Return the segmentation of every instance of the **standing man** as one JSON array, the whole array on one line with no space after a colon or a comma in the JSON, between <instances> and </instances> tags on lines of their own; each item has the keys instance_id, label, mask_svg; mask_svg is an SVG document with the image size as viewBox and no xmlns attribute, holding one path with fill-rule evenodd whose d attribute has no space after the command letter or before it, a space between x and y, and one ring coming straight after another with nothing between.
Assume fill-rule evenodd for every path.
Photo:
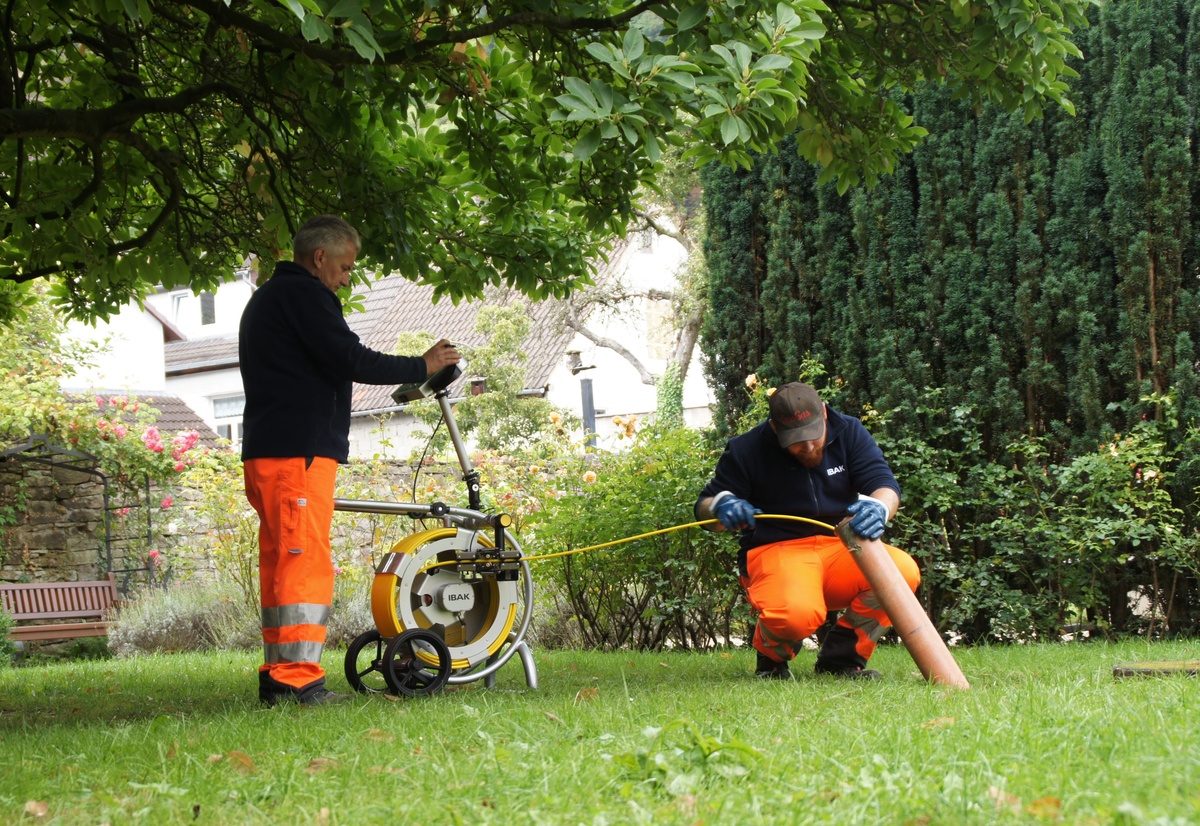
<instances>
[{"instance_id":1,"label":"standing man","mask_svg":"<svg viewBox=\"0 0 1200 826\"><path fill-rule=\"evenodd\" d=\"M877 540L900 505L900 487L876 443L859 420L828 408L811 385L795 382L780 386L769 399L770 418L730 441L694 508L697 519L718 519L712 530L740 530L739 567L741 582L758 617L753 643L757 653L756 677L787 680L789 663L806 639L825 622L827 610L843 611L825 638L815 664L816 671L851 678L877 679L879 672L865 668L877 641L892 626L853 557L840 539L818 526L792 520L754 519L760 513L800 516L834 525L852 514L851 528L860 536ZM897 548L885 546L910 587L915 590L921 579L912 557Z\"/></svg>"},{"instance_id":2,"label":"standing man","mask_svg":"<svg viewBox=\"0 0 1200 826\"><path fill-rule=\"evenodd\" d=\"M356 230L340 217L325 215L312 218L295 234L292 262L279 262L271 278L250 297L240 323L239 356L245 395L243 454L246 496L259 515L260 574L264 660L259 672L259 698L268 706L290 701L311 705L346 699L328 690L320 663L332 600L334 579L330 538L337 465L348 460L352 382L383 384L418 382L462 357L448 341L441 340L421 357L387 355L365 347L347 325L336 290L347 285L362 243Z\"/></svg>"}]
</instances>

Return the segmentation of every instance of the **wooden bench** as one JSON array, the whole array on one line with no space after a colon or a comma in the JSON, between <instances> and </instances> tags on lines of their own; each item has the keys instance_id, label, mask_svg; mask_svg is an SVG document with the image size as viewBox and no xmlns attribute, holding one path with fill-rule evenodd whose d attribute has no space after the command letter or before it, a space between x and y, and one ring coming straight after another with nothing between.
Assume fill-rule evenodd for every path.
<instances>
[{"instance_id":1,"label":"wooden bench","mask_svg":"<svg viewBox=\"0 0 1200 826\"><path fill-rule=\"evenodd\" d=\"M106 615L118 602L118 594L114 577L110 572L105 580L64 583L0 583L0 606L17 623L37 623L15 625L9 629L9 636L13 641L63 639L108 635Z\"/></svg>"}]
</instances>

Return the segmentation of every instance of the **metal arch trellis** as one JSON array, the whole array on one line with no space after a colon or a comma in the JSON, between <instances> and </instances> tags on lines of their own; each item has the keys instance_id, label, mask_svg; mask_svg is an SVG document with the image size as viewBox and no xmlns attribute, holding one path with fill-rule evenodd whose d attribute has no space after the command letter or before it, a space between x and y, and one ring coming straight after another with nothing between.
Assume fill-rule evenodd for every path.
<instances>
[{"instance_id":1,"label":"metal arch trellis","mask_svg":"<svg viewBox=\"0 0 1200 826\"><path fill-rule=\"evenodd\" d=\"M54 443L46 433L31 433L25 442L0 450L0 460L18 459L51 467L63 467L98 478L102 486L105 560L106 572L121 576L118 582L121 593L127 593L133 575L144 571L151 580L155 573L149 564L143 567L115 569L113 548L114 542L112 526L112 514L114 507L111 500L109 476L99 469L99 458L91 454ZM149 546L153 539L152 509L146 506L146 538ZM149 481L147 477L145 496L149 503Z\"/></svg>"}]
</instances>

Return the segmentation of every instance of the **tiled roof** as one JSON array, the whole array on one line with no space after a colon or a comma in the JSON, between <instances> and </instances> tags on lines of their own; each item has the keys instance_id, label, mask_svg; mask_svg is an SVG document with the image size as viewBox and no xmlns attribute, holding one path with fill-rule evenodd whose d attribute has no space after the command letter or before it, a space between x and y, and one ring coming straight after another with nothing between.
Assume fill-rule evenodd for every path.
<instances>
[{"instance_id":1,"label":"tiled roof","mask_svg":"<svg viewBox=\"0 0 1200 826\"><path fill-rule=\"evenodd\" d=\"M533 321L530 333L521 347L528 357L526 364L526 392L542 392L557 361L574 334L557 320L562 312L562 302L552 301L532 302L514 291L487 288L484 301L462 301L456 306L447 299L432 305L432 289L395 276L377 281L365 295L366 312L353 314L348 320L367 346L382 352L395 352L399 335L406 332L427 333L466 345L482 345L487 339L475 329L477 313L485 306L523 305ZM355 384L352 408L357 412L395 406L390 397L394 387ZM461 394L461 388L451 389L452 395Z\"/></svg>"},{"instance_id":2,"label":"tiled roof","mask_svg":"<svg viewBox=\"0 0 1200 826\"><path fill-rule=\"evenodd\" d=\"M551 375L575 334L564 323L566 301L550 299L534 302L516 291L487 286L483 300L462 301L457 306L445 299L433 304L433 287L416 284L397 275L375 281L370 287L355 290L364 297L364 312L350 314L347 321L367 347L386 353L395 351L398 335L405 332L426 333L466 345L483 345L487 338L475 329L477 313L485 306L524 306L533 323L521 349L527 356L525 393L543 393ZM395 387L355 384L352 405L355 413L395 407L391 394ZM623 241L609 256L611 263L600 267L594 279L599 283L607 279L609 272L621 266L626 247ZM462 394L461 384L471 376L469 364L466 373L451 390L452 395Z\"/></svg>"},{"instance_id":3,"label":"tiled roof","mask_svg":"<svg viewBox=\"0 0 1200 826\"><path fill-rule=\"evenodd\" d=\"M225 369L238 366L238 340L236 336L167 342L164 346L164 352L166 375L173 376L206 370Z\"/></svg>"},{"instance_id":4,"label":"tiled roof","mask_svg":"<svg viewBox=\"0 0 1200 826\"><path fill-rule=\"evenodd\" d=\"M159 411L155 425L168 441L171 436L182 431L196 430L199 434L202 444L208 447L217 447L219 437L183 400L176 396L165 393L153 393L136 397L139 403ZM100 408L95 407L95 398L99 396L107 399L116 396L128 396L126 392L106 391L100 390L90 395L67 393L67 399L74 403L90 405L99 412ZM112 410L106 405L105 411Z\"/></svg>"}]
</instances>

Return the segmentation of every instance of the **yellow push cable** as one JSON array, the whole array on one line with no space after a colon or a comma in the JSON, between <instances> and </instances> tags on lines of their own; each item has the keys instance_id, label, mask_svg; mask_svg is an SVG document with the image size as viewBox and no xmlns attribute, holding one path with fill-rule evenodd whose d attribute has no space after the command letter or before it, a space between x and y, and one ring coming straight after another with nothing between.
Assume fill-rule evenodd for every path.
<instances>
[{"instance_id":1,"label":"yellow push cable","mask_svg":"<svg viewBox=\"0 0 1200 826\"><path fill-rule=\"evenodd\" d=\"M719 521L716 519L708 519L674 526L596 545L548 554L522 557L522 561L527 562L544 560L597 550L678 530L710 524ZM755 519L774 519L804 522L821 527L833 533L837 530L829 524L808 518L781 514L755 514ZM457 560L434 562L422 567L422 571L437 567L459 564Z\"/></svg>"}]
</instances>

